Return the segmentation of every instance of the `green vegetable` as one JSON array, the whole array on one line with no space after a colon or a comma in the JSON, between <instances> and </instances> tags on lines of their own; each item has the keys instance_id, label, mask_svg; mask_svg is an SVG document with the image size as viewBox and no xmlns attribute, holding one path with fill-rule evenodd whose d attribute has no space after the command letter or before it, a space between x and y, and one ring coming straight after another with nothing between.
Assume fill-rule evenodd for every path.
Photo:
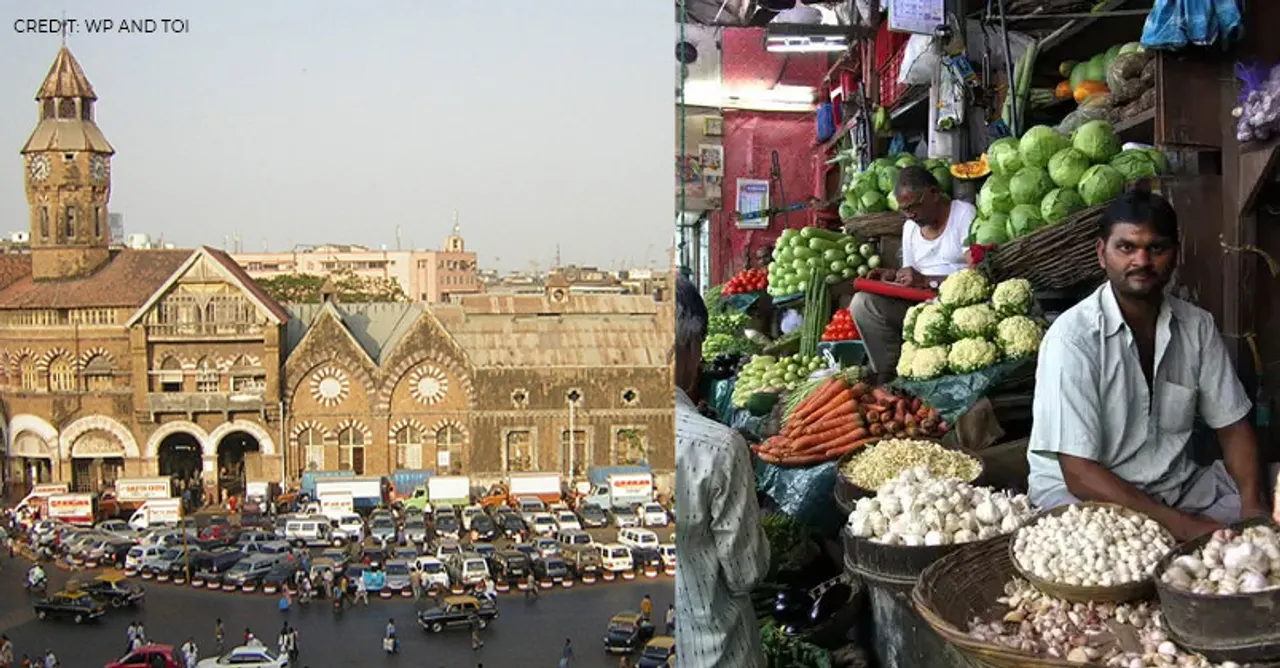
<instances>
[{"instance_id":1,"label":"green vegetable","mask_svg":"<svg viewBox=\"0 0 1280 668\"><path fill-rule=\"evenodd\" d=\"M1155 177L1159 171L1147 149L1128 149L1121 152L1111 159L1110 165L1120 172L1128 183L1144 177Z\"/></svg>"},{"instance_id":2,"label":"green vegetable","mask_svg":"<svg viewBox=\"0 0 1280 668\"><path fill-rule=\"evenodd\" d=\"M846 220L855 217L857 214L856 206L846 199L840 203L838 210L839 215L842 220Z\"/></svg>"},{"instance_id":3,"label":"green vegetable","mask_svg":"<svg viewBox=\"0 0 1280 668\"><path fill-rule=\"evenodd\" d=\"M896 212L899 210L898 202L897 202L895 192L889 192L885 197L886 204L888 208L888 210Z\"/></svg>"},{"instance_id":4,"label":"green vegetable","mask_svg":"<svg viewBox=\"0 0 1280 668\"><path fill-rule=\"evenodd\" d=\"M831 653L815 645L782 633L772 621L767 621L761 628L761 647L765 662L765 668L832 668Z\"/></svg>"},{"instance_id":5,"label":"green vegetable","mask_svg":"<svg viewBox=\"0 0 1280 668\"><path fill-rule=\"evenodd\" d=\"M1148 154L1150 156L1158 174L1163 174L1168 173L1169 169L1168 160L1164 153L1157 149L1153 148L1144 149Z\"/></svg>"},{"instance_id":6,"label":"green vegetable","mask_svg":"<svg viewBox=\"0 0 1280 668\"><path fill-rule=\"evenodd\" d=\"M1102 120L1093 120L1085 123L1074 131L1071 141L1072 146L1078 150L1095 163L1104 163L1120 152L1121 143L1109 122Z\"/></svg>"},{"instance_id":7,"label":"green vegetable","mask_svg":"<svg viewBox=\"0 0 1280 668\"><path fill-rule=\"evenodd\" d=\"M918 166L921 164L920 160L913 155L909 154L901 154L895 162L895 167L902 168L913 166Z\"/></svg>"},{"instance_id":8,"label":"green vegetable","mask_svg":"<svg viewBox=\"0 0 1280 668\"><path fill-rule=\"evenodd\" d=\"M865 258L869 258L875 254L875 248L870 244L865 244L865 243L859 246L857 251L861 256Z\"/></svg>"},{"instance_id":9,"label":"green vegetable","mask_svg":"<svg viewBox=\"0 0 1280 668\"><path fill-rule=\"evenodd\" d=\"M820 549L811 536L807 526L781 513L767 513L759 520L770 547L770 569L771 573L788 572L799 572L811 567L821 553Z\"/></svg>"},{"instance_id":10,"label":"green vegetable","mask_svg":"<svg viewBox=\"0 0 1280 668\"><path fill-rule=\"evenodd\" d=\"M1085 80L1106 83L1106 67L1105 53L1093 56L1090 60L1086 62Z\"/></svg>"},{"instance_id":11,"label":"green vegetable","mask_svg":"<svg viewBox=\"0 0 1280 668\"><path fill-rule=\"evenodd\" d=\"M1019 151L1024 167L1046 168L1053 155L1062 149L1070 145L1070 140L1051 127L1040 125L1028 129L1019 142Z\"/></svg>"},{"instance_id":12,"label":"green vegetable","mask_svg":"<svg viewBox=\"0 0 1280 668\"><path fill-rule=\"evenodd\" d=\"M993 175L984 182L977 199L978 207L982 215L990 217L994 212L1007 213L1012 210L1014 203L1010 192L1008 179L997 175Z\"/></svg>"},{"instance_id":13,"label":"green vegetable","mask_svg":"<svg viewBox=\"0 0 1280 668\"><path fill-rule=\"evenodd\" d=\"M1004 281L996 285L991 298L991 304L1001 318L1007 318L1014 315L1025 315L1029 312L1034 301L1034 296L1031 283L1027 279L1016 278Z\"/></svg>"},{"instance_id":14,"label":"green vegetable","mask_svg":"<svg viewBox=\"0 0 1280 668\"><path fill-rule=\"evenodd\" d=\"M952 190L952 178L949 169L944 167L939 167L929 171L938 182L940 191L949 195ZM896 211L896 202L895 209Z\"/></svg>"},{"instance_id":15,"label":"green vegetable","mask_svg":"<svg viewBox=\"0 0 1280 668\"><path fill-rule=\"evenodd\" d=\"M1121 46L1117 55L1123 55L1129 53L1139 53L1145 51L1140 42L1130 42Z\"/></svg>"},{"instance_id":16,"label":"green vegetable","mask_svg":"<svg viewBox=\"0 0 1280 668\"><path fill-rule=\"evenodd\" d=\"M1085 172L1078 187L1080 194L1087 205L1094 206L1113 200L1123 192L1125 182L1122 174L1114 168L1108 165L1095 165Z\"/></svg>"},{"instance_id":17,"label":"green vegetable","mask_svg":"<svg viewBox=\"0 0 1280 668\"><path fill-rule=\"evenodd\" d=\"M1072 213L1086 207L1082 198L1074 188L1059 188L1049 192L1041 201L1040 212L1044 221L1049 224L1054 224L1060 222Z\"/></svg>"},{"instance_id":18,"label":"green vegetable","mask_svg":"<svg viewBox=\"0 0 1280 668\"><path fill-rule=\"evenodd\" d=\"M1088 71L1088 62L1078 62L1072 69L1069 78L1072 90L1078 87L1082 82L1086 80L1086 75Z\"/></svg>"},{"instance_id":19,"label":"green vegetable","mask_svg":"<svg viewBox=\"0 0 1280 668\"><path fill-rule=\"evenodd\" d=\"M994 218L982 219L980 224L976 226L972 234L973 243L984 245L999 245L1010 240L1006 229L1007 215L995 213L1003 217L998 221Z\"/></svg>"},{"instance_id":20,"label":"green vegetable","mask_svg":"<svg viewBox=\"0 0 1280 668\"><path fill-rule=\"evenodd\" d=\"M1103 64L1104 78L1105 82L1105 73L1115 59L1120 53L1123 45L1118 44L1109 48L1104 54Z\"/></svg>"},{"instance_id":21,"label":"green vegetable","mask_svg":"<svg viewBox=\"0 0 1280 668\"><path fill-rule=\"evenodd\" d=\"M859 211L863 213L872 213L887 211L887 206L884 195L879 192L866 192L861 195Z\"/></svg>"},{"instance_id":22,"label":"green vegetable","mask_svg":"<svg viewBox=\"0 0 1280 668\"><path fill-rule=\"evenodd\" d=\"M1050 160L1048 167L1049 176L1057 186L1065 188L1073 188L1077 186L1082 175L1090 166L1089 158L1082 152L1074 148L1066 148L1054 154Z\"/></svg>"},{"instance_id":23,"label":"green vegetable","mask_svg":"<svg viewBox=\"0 0 1280 668\"><path fill-rule=\"evenodd\" d=\"M1023 166L1021 156L1018 149L1018 141L1010 136L995 141L987 149L988 164L993 174L1008 179Z\"/></svg>"},{"instance_id":24,"label":"green vegetable","mask_svg":"<svg viewBox=\"0 0 1280 668\"><path fill-rule=\"evenodd\" d=\"M1024 236L1038 229L1045 224L1037 205L1024 204L1015 206L1010 214L1008 225L1010 236L1014 238Z\"/></svg>"},{"instance_id":25,"label":"green vegetable","mask_svg":"<svg viewBox=\"0 0 1280 668\"><path fill-rule=\"evenodd\" d=\"M1015 205L1022 204L1038 204L1054 185L1048 174L1043 168L1025 167L1016 173L1010 181L1009 191Z\"/></svg>"},{"instance_id":26,"label":"green vegetable","mask_svg":"<svg viewBox=\"0 0 1280 668\"><path fill-rule=\"evenodd\" d=\"M881 263L881 259L879 255L873 255L867 259L866 264L862 265L870 269L875 269L880 267Z\"/></svg>"},{"instance_id":27,"label":"green vegetable","mask_svg":"<svg viewBox=\"0 0 1280 668\"><path fill-rule=\"evenodd\" d=\"M893 192L898 176L899 169L894 166L889 166L878 170L878 186L879 192L884 193Z\"/></svg>"}]
</instances>

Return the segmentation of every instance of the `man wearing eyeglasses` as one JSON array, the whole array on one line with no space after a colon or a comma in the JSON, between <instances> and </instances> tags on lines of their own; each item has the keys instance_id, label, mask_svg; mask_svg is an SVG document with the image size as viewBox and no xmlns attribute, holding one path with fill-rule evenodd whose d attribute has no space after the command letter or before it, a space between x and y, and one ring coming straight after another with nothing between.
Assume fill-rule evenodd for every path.
<instances>
[{"instance_id":1,"label":"man wearing eyeglasses","mask_svg":"<svg viewBox=\"0 0 1280 668\"><path fill-rule=\"evenodd\" d=\"M902 269L876 269L867 278L897 283L904 286L935 290L947 276L968 266L966 239L977 213L975 207L967 202L954 200L942 192L936 179L921 166L900 169L894 193L901 212L907 219L902 230ZM893 375L901 351L903 319L913 302L859 291L854 296L849 308L864 343L872 369L884 380Z\"/></svg>"}]
</instances>

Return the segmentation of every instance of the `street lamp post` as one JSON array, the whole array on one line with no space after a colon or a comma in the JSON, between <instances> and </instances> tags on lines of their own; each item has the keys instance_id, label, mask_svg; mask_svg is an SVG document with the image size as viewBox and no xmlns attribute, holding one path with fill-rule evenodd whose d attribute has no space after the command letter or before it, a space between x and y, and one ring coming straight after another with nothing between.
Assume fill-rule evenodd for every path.
<instances>
[{"instance_id":1,"label":"street lamp post","mask_svg":"<svg viewBox=\"0 0 1280 668\"><path fill-rule=\"evenodd\" d=\"M567 473L570 479L571 484L574 468L574 451L575 417L575 405L572 399L568 399L569 420L568 443L568 469Z\"/></svg>"}]
</instances>

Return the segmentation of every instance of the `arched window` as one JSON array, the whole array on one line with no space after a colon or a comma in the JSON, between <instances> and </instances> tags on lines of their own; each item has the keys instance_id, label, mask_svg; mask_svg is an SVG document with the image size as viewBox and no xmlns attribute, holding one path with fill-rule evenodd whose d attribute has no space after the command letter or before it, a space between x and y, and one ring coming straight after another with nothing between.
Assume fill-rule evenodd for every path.
<instances>
[{"instance_id":1,"label":"arched window","mask_svg":"<svg viewBox=\"0 0 1280 668\"><path fill-rule=\"evenodd\" d=\"M59 355L49 364L49 391L54 392L72 392L76 390L76 379L74 366L66 355Z\"/></svg>"},{"instance_id":2,"label":"arched window","mask_svg":"<svg viewBox=\"0 0 1280 668\"><path fill-rule=\"evenodd\" d=\"M196 383L198 392L207 393L216 393L220 391L220 383L219 372L215 365L207 358L203 358L197 363Z\"/></svg>"},{"instance_id":3,"label":"arched window","mask_svg":"<svg viewBox=\"0 0 1280 668\"><path fill-rule=\"evenodd\" d=\"M171 355L162 360L157 378L160 385L160 392L181 392L184 390L183 373L180 361Z\"/></svg>"},{"instance_id":4,"label":"arched window","mask_svg":"<svg viewBox=\"0 0 1280 668\"><path fill-rule=\"evenodd\" d=\"M528 429L513 429L506 434L506 466L508 472L529 472L534 471L534 457L532 437L532 432Z\"/></svg>"},{"instance_id":5,"label":"arched window","mask_svg":"<svg viewBox=\"0 0 1280 668\"><path fill-rule=\"evenodd\" d=\"M39 379L37 367L33 359L29 356L23 358L19 363L19 374L21 378L21 383L22 389L29 391L34 391L39 389Z\"/></svg>"},{"instance_id":6,"label":"arched window","mask_svg":"<svg viewBox=\"0 0 1280 668\"><path fill-rule=\"evenodd\" d=\"M84 372L88 391L99 391L111 389L112 385L112 365L106 355L99 354L92 357L85 365Z\"/></svg>"},{"instance_id":7,"label":"arched window","mask_svg":"<svg viewBox=\"0 0 1280 668\"><path fill-rule=\"evenodd\" d=\"M339 454L339 469L353 471L358 475L364 475L364 432L353 426L342 429L338 434Z\"/></svg>"},{"instance_id":8,"label":"arched window","mask_svg":"<svg viewBox=\"0 0 1280 668\"><path fill-rule=\"evenodd\" d=\"M422 432L413 425L403 427L396 435L397 451L396 468L416 470L422 468Z\"/></svg>"},{"instance_id":9,"label":"arched window","mask_svg":"<svg viewBox=\"0 0 1280 668\"><path fill-rule=\"evenodd\" d=\"M317 471L324 470L324 458L323 437L316 428L305 428L297 437L298 446L301 454L304 458L306 471Z\"/></svg>"},{"instance_id":10,"label":"arched window","mask_svg":"<svg viewBox=\"0 0 1280 668\"><path fill-rule=\"evenodd\" d=\"M436 454L436 464L437 473L447 472L451 474L461 473L461 448L463 441L462 431L453 425L447 425L437 431L435 436Z\"/></svg>"}]
</instances>

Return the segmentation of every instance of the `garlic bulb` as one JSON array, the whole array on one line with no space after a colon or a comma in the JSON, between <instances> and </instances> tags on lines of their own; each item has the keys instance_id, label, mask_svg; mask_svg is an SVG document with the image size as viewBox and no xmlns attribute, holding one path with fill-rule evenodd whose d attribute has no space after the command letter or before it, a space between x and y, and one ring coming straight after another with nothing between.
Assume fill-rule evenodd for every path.
<instances>
[{"instance_id":1,"label":"garlic bulb","mask_svg":"<svg viewBox=\"0 0 1280 668\"><path fill-rule=\"evenodd\" d=\"M936 546L982 540L1013 531L1033 512L1025 496L998 492L988 488L975 488L957 478L935 478L923 467L913 467L905 470L879 488L875 497L860 499L848 518L847 529L851 535L890 545L921 546Z\"/></svg>"},{"instance_id":2,"label":"garlic bulb","mask_svg":"<svg viewBox=\"0 0 1280 668\"><path fill-rule=\"evenodd\" d=\"M1223 595L1250 594L1280 588L1280 559L1272 559L1272 554L1280 555L1280 536L1271 526L1262 525L1247 528L1240 532L1228 529L1216 530L1208 542L1193 554L1179 556L1161 575L1162 581L1176 588L1204 595Z\"/></svg>"},{"instance_id":3,"label":"garlic bulb","mask_svg":"<svg viewBox=\"0 0 1280 668\"><path fill-rule=\"evenodd\" d=\"M1043 517L1034 524L1020 529L1014 537L1014 553L1021 568L1041 579L1072 585L1111 586L1143 580L1172 546L1172 538L1153 520L1123 513L1110 507L1072 505L1060 514Z\"/></svg>"}]
</instances>

